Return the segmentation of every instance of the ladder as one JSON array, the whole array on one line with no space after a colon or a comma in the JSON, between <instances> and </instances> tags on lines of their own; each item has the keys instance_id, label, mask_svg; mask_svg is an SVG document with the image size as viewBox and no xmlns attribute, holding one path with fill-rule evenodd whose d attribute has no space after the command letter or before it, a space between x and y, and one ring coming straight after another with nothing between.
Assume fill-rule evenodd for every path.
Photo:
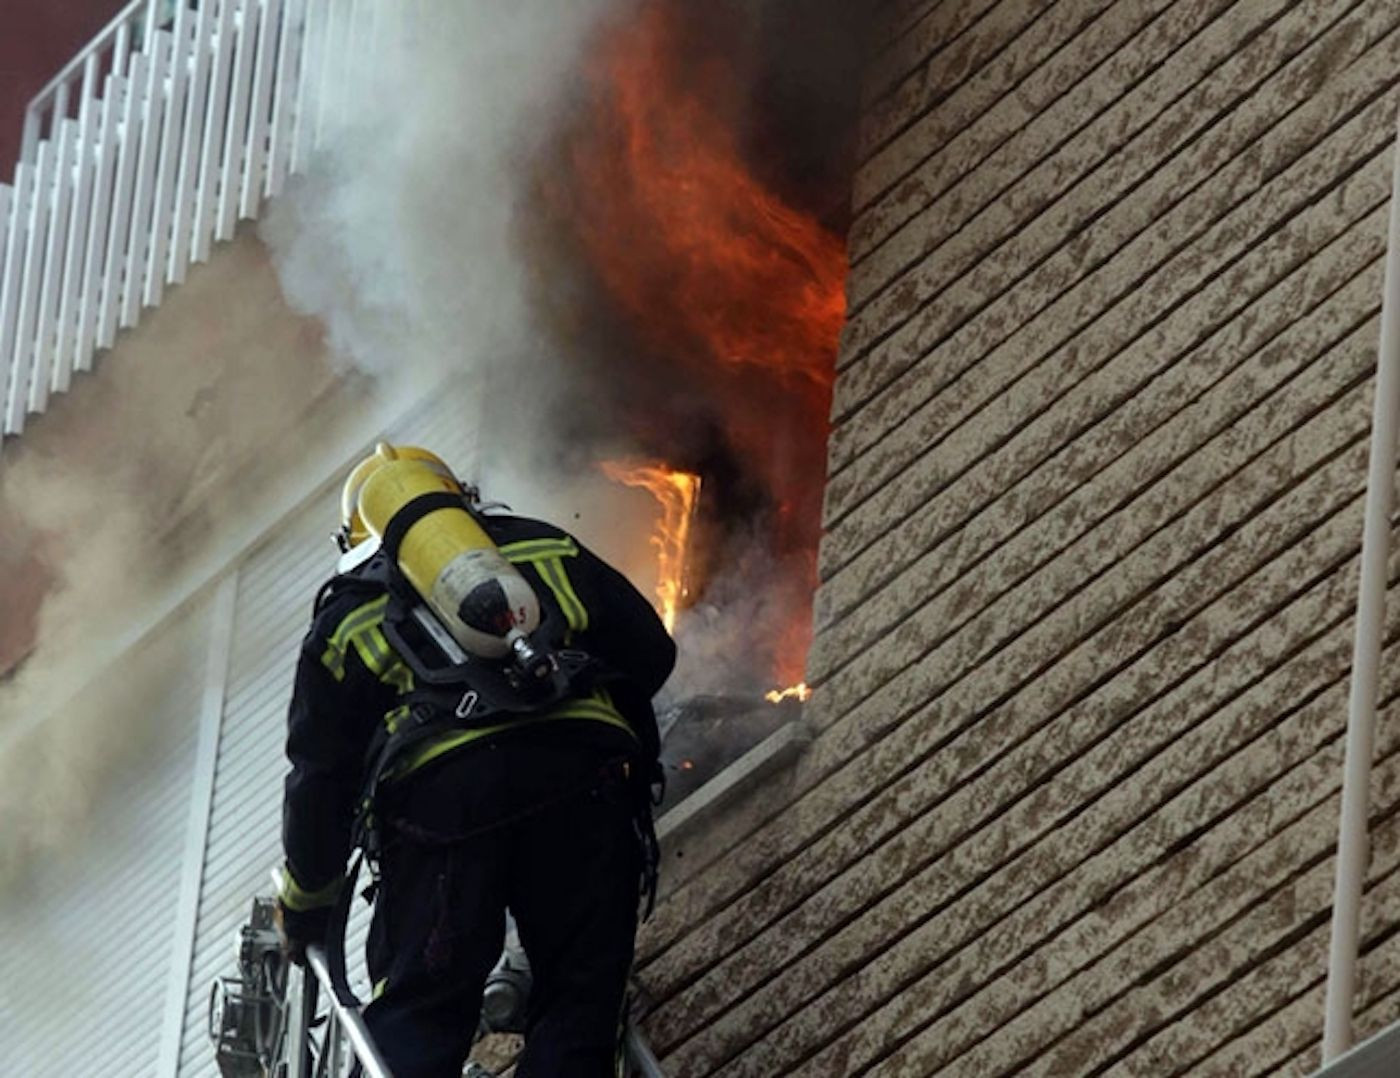
<instances>
[{"instance_id":1,"label":"ladder","mask_svg":"<svg viewBox=\"0 0 1400 1078\"><path fill-rule=\"evenodd\" d=\"M356 1064L366 1078L393 1078L363 1021L358 1005L337 998L326 949L317 945L307 947L307 965L297 976L287 967L273 922L275 899L260 896L254 899L251 914L238 936L238 976L218 979L211 988L209 1031L222 1078L341 1078ZM478 1033L523 1033L525 1009L530 986L529 966L511 923L501 960L488 978L483 995L483 1020ZM659 1063L629 1014L622 1032L627 1078L665 1078ZM497 1078L492 1072L479 1064L469 1063L463 1078Z\"/></svg>"}]
</instances>

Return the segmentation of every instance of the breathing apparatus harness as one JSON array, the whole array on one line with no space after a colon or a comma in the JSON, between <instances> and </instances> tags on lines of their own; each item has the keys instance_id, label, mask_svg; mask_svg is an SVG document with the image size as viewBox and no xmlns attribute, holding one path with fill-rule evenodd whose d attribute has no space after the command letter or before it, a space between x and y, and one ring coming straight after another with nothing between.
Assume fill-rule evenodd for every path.
<instances>
[{"instance_id":1,"label":"breathing apparatus harness","mask_svg":"<svg viewBox=\"0 0 1400 1078\"><path fill-rule=\"evenodd\" d=\"M503 819L464 835L441 835L397 821L380 820L376 811L381 787L408 766L415 750L452 731L502 725L588 693L618 677L586 651L568 646L569 621L556 601L544 601L486 533L478 490L460 485L430 453L401 454L381 445L362 475L352 477L354 495L342 500L347 522L338 538L342 552L337 574L317 596L317 610L329 595L346 588L386 595L379 632L412 674L396 708L378 725L367 749L351 840L359 849L331 917L327 946L332 982L342 1002L354 1000L345 972L344 932L359 866L368 859L374 878L363 895L372 900L386 823L403 840L422 845L453 845L520 817ZM587 790L617 783L631 791L635 831L644 854L643 890L649 915L654 904L659 856L647 786L623 758L593 778ZM526 810L528 816L555 806L553 802ZM352 546L356 528L369 537Z\"/></svg>"},{"instance_id":2,"label":"breathing apparatus harness","mask_svg":"<svg viewBox=\"0 0 1400 1078\"><path fill-rule=\"evenodd\" d=\"M412 673L413 685L402 697L393 725L381 724L369 746L364 767L365 782L357 806L355 839L373 861L381 850L383 822L375 816L379 792L417 748L451 731L507 723L514 717L537 714L570 698L579 697L620 678L587 651L568 645L569 622L557 602L543 600L489 539L476 488L445 490L424 485L424 468L414 462L392 462L367 481L359 499L378 544L343 557L341 582L380 589L388 596L380 631ZM649 806L638 805L638 834L648 866L657 861ZM628 763L619 779L645 790L646 784ZM649 870L647 894L654 896L654 872Z\"/></svg>"},{"instance_id":3,"label":"breathing apparatus harness","mask_svg":"<svg viewBox=\"0 0 1400 1078\"><path fill-rule=\"evenodd\" d=\"M372 860L378 855L381 839L374 812L379 790L414 749L447 732L505 722L544 710L568 698L583 695L610 679L601 662L582 649L564 646L567 629L562 613L549 604L541 604L539 624L530 632L511 632L508 653L501 658L486 658L466 650L445 627L400 566L401 544L411 527L441 508L466 512L480 528L479 514L468 495L442 492L417 495L394 514L380 536L378 549L330 583L381 589L388 595L380 631L412 673L413 687L403 694L398 721L379 725L366 753L365 781L358 803L355 838ZM458 610L468 624L501 628L509 624L510 612L497 582L488 580L467 592Z\"/></svg>"}]
</instances>

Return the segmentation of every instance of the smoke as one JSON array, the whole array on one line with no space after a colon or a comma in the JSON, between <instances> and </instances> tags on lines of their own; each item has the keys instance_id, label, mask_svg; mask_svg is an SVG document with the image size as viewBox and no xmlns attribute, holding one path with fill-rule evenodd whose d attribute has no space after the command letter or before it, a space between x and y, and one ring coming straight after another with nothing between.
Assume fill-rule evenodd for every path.
<instances>
[{"instance_id":1,"label":"smoke","mask_svg":"<svg viewBox=\"0 0 1400 1078\"><path fill-rule=\"evenodd\" d=\"M273 207L261 226L289 303L324 322L333 352L407 403L444 377L466 378L477 405L462 421L475 427L478 458L464 462L486 497L566 526L645 589L656 571L648 536L656 508L646 497L603 479L598 462L643 451L671 459L692 455L689 424L666 422L692 397L686 384L650 367L603 297L592 291L578 253L560 241L571 229L551 216L541 194L556 178L557 152L570 130L593 121L588 79L590 56L636 9L632 0L526 1L503 6L479 2L433 6L431 20L406 5L373 35L373 62L346 62L362 79L332 84L319 101L323 141L312 166ZM642 433L649 421L668 427L659 439ZM635 391L646 383L659 387L644 397ZM652 407L659 395L677 406Z\"/></svg>"},{"instance_id":2,"label":"smoke","mask_svg":"<svg viewBox=\"0 0 1400 1078\"><path fill-rule=\"evenodd\" d=\"M18 887L37 884L32 869L53 854L81 844L111 807L111 792L157 781L155 761L176 761L191 742L198 715L180 713L177 704L198 705L197 685L203 673L205 657L198 611L186 611L167 630L123 654L119 670L109 670L96 689L76 695L38 722L20 724L5 737L6 752L0 753L0 816L6 823L0 838L0 895L12 900Z\"/></svg>"},{"instance_id":3,"label":"smoke","mask_svg":"<svg viewBox=\"0 0 1400 1078\"><path fill-rule=\"evenodd\" d=\"M682 643L675 670L667 686L667 696L676 702L695 696L728 693L755 698L776 685L794 683L802 678L801 660L806 648L798 650L798 665L784 668L785 645L799 615L811 604L811 589L803 573L773 552L771 534L738 527L725 536L726 552L697 602L679 615L675 634Z\"/></svg>"},{"instance_id":4,"label":"smoke","mask_svg":"<svg viewBox=\"0 0 1400 1078\"><path fill-rule=\"evenodd\" d=\"M521 178L567 107L582 48L603 14L620 8L614 0L518 0L509 4L466 3L386 6L387 19L364 44L373 54L344 64L356 77L332 82L320 99L324 141L310 172L275 205L263 226L289 303L324 320L333 351L408 400L446 374L468 375L477 393L483 413L463 420L488 423L494 454L521 461L543 453L539 425L551 405L578 388L567 365L556 358L527 297L528 266L518 238L528 185Z\"/></svg>"},{"instance_id":5,"label":"smoke","mask_svg":"<svg viewBox=\"0 0 1400 1078\"><path fill-rule=\"evenodd\" d=\"M0 594L6 613L0 668L0 751L7 760L43 759L44 797L14 777L5 810L4 863L17 864L71 830L71 815L52 806L85 806L144 742L139 707L114 718L67 702L196 581L254 537L250 530L342 463L353 444L448 372L472 371L492 415L511 417L496 432L508 455L526 457L531 408L565 390L563 372L551 364L522 299L523 261L510 240L519 167L567 91L568 72L602 2L443 5L367 63L331 51L331 70L357 76L326 101L325 149L263 223L264 248L247 232L218 251L106 356L96 378L82 378L5 451L0 476L0 534L5 552ZM287 304L316 319L288 315Z\"/></svg>"},{"instance_id":6,"label":"smoke","mask_svg":"<svg viewBox=\"0 0 1400 1078\"><path fill-rule=\"evenodd\" d=\"M584 68L582 106L565 126L542 174L534 241L571 272L536 284L542 307L571 332L575 354L610 398L596 413L568 415L577 444L606 445L623 432L634 442L629 453L701 475L700 541L694 544L689 585L697 610L676 629L684 666L674 684L710 692L801 678L810 628L830 392L844 301L845 256L827 211L846 200L844 182L813 181L808 163L846 141L845 110L824 113L839 66L823 73L793 60L813 50L813 7L777 0L689 5L674 0L644 0L632 19L609 26ZM779 116L798 114L805 100L813 117L798 138L788 140Z\"/></svg>"},{"instance_id":7,"label":"smoke","mask_svg":"<svg viewBox=\"0 0 1400 1078\"><path fill-rule=\"evenodd\" d=\"M0 862L5 874L80 835L77 822L146 751L155 708L113 705L114 682L159 700L160 681L129 665L132 647L202 580L255 538L264 521L307 494L306 486L340 465L377 405L360 380L346 380L331 370L315 323L287 312L264 249L246 231L176 289L100 359L97 375L78 375L71 389L0 449L0 644ZM109 666L121 654L126 666Z\"/></svg>"},{"instance_id":8,"label":"smoke","mask_svg":"<svg viewBox=\"0 0 1400 1078\"><path fill-rule=\"evenodd\" d=\"M70 699L195 582L253 538L259 524L341 463L365 433L449 375L468 375L480 401L477 472L488 494L565 525L643 584L650 566L645 496L604 482L595 469L600 457L647 453L706 472L711 532L699 604L681 620L682 657L673 692L746 687L765 678L752 641L780 639L811 596L797 594L790 553L742 523L772 512L732 470L711 468L712 442L752 443L749 428L768 427L786 391L679 366L651 349L582 262L575 233L546 198L569 135L597 121L596 85L590 85L589 53L635 13L634 0L522 0L431 5L431 19L398 16L427 6L378 4L370 58L332 51L331 88L322 101L322 148L258 228L266 249L245 229L102 358L98 377L85 377L0 453L0 758L4 761L0 875L63 841L102 791L152 744L146 710L72 707ZM794 0L753 4L766 58L743 68L729 104L753 91L780 104L744 122L745 139L765 177L824 216L833 184L810 181L831 162L824 124L808 132L795 169L772 150L777 132L816 115L798 85L794 29L830 23ZM697 42L715 51L714 22L696 16ZM805 487L820 488L820 461L802 460ZM763 474L783 464L749 455L744 467Z\"/></svg>"}]
</instances>

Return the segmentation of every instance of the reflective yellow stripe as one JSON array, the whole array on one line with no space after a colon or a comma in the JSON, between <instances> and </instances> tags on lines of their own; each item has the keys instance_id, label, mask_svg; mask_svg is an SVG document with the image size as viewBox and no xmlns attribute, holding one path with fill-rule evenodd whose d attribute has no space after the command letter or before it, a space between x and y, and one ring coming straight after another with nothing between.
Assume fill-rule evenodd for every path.
<instances>
[{"instance_id":1,"label":"reflective yellow stripe","mask_svg":"<svg viewBox=\"0 0 1400 1078\"><path fill-rule=\"evenodd\" d=\"M414 687L414 678L411 670L401 661L396 657L394 661L384 673L380 675L380 679L395 689L397 695L403 695L412 691Z\"/></svg>"},{"instance_id":2,"label":"reflective yellow stripe","mask_svg":"<svg viewBox=\"0 0 1400 1078\"><path fill-rule=\"evenodd\" d=\"M380 627L386 610L388 599L387 595L356 608L342 620L327 642L327 647L322 657L322 662L337 680L343 680L345 659L349 648L353 646L367 669L383 682L391 686L401 695L414 687L412 673L389 644Z\"/></svg>"},{"instance_id":3,"label":"reflective yellow stripe","mask_svg":"<svg viewBox=\"0 0 1400 1078\"><path fill-rule=\"evenodd\" d=\"M356 608L343 618L330 638L330 644L343 651L347 644L349 637L367 623L376 622L382 619L388 600L387 594Z\"/></svg>"},{"instance_id":4,"label":"reflective yellow stripe","mask_svg":"<svg viewBox=\"0 0 1400 1078\"><path fill-rule=\"evenodd\" d=\"M322 663L337 681L344 680L344 653L335 649L334 647L328 646L321 658Z\"/></svg>"},{"instance_id":5,"label":"reflective yellow stripe","mask_svg":"<svg viewBox=\"0 0 1400 1078\"><path fill-rule=\"evenodd\" d=\"M502 723L452 732L423 746L396 766L385 779L390 781L403 777L452 750L512 728L555 720L584 719L603 722L621 729L635 739L635 734L617 710L606 692L600 691L587 698L567 701L555 708L538 715L521 715Z\"/></svg>"},{"instance_id":6,"label":"reflective yellow stripe","mask_svg":"<svg viewBox=\"0 0 1400 1078\"><path fill-rule=\"evenodd\" d=\"M377 622L351 635L351 640L366 667L382 681L394 688L401 694L410 691L414 685L412 673L388 642Z\"/></svg>"},{"instance_id":7,"label":"reflective yellow stripe","mask_svg":"<svg viewBox=\"0 0 1400 1078\"><path fill-rule=\"evenodd\" d=\"M587 609L577 596L563 561L564 557L576 557L580 551L572 538L541 538L506 544L499 548L511 563L531 562L552 592L568 622L570 633L588 629L589 619Z\"/></svg>"},{"instance_id":8,"label":"reflective yellow stripe","mask_svg":"<svg viewBox=\"0 0 1400 1078\"><path fill-rule=\"evenodd\" d=\"M510 561L514 563L534 561L543 558L576 557L579 551L575 542L569 538L541 538L519 541L503 545L499 547L502 554Z\"/></svg>"},{"instance_id":9,"label":"reflective yellow stripe","mask_svg":"<svg viewBox=\"0 0 1400 1078\"><path fill-rule=\"evenodd\" d=\"M392 734L396 731L399 724L410 712L410 708L406 705L400 705L385 713L383 720L389 733Z\"/></svg>"},{"instance_id":10,"label":"reflective yellow stripe","mask_svg":"<svg viewBox=\"0 0 1400 1078\"><path fill-rule=\"evenodd\" d=\"M588 628L589 621L587 611L575 592L561 559L543 559L535 563L536 570L551 590L565 616L570 632L581 632Z\"/></svg>"},{"instance_id":11,"label":"reflective yellow stripe","mask_svg":"<svg viewBox=\"0 0 1400 1078\"><path fill-rule=\"evenodd\" d=\"M351 635L349 641L358 652L366 668L377 675L383 672L389 661L387 643L376 623Z\"/></svg>"},{"instance_id":12,"label":"reflective yellow stripe","mask_svg":"<svg viewBox=\"0 0 1400 1078\"><path fill-rule=\"evenodd\" d=\"M344 664L347 647L357 633L367 625L372 626L381 621L389 597L385 595L352 610L339 624L328 640L326 649L321 658L322 663L338 681L344 678Z\"/></svg>"},{"instance_id":13,"label":"reflective yellow stripe","mask_svg":"<svg viewBox=\"0 0 1400 1078\"><path fill-rule=\"evenodd\" d=\"M336 900L344 883L344 877L339 878L322 888L315 891L308 891L301 887L294 878L289 866L284 866L282 877L282 886L278 901L286 908L296 912L303 912L332 905Z\"/></svg>"}]
</instances>

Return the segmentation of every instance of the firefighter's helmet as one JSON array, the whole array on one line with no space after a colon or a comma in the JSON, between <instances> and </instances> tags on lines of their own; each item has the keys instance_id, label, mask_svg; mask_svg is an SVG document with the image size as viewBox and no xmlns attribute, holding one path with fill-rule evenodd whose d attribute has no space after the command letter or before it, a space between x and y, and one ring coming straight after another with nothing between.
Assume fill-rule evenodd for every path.
<instances>
[{"instance_id":1,"label":"firefighter's helmet","mask_svg":"<svg viewBox=\"0 0 1400 1078\"><path fill-rule=\"evenodd\" d=\"M346 479L341 492L341 526L338 536L342 550L349 550L370 538L370 532L360 514L359 501L360 493L368 478L391 460L409 460L423 463L443 479L448 489L459 494L466 493L464 487L444 461L431 451L416 446L394 446L386 442L379 442L372 453L357 464Z\"/></svg>"}]
</instances>

